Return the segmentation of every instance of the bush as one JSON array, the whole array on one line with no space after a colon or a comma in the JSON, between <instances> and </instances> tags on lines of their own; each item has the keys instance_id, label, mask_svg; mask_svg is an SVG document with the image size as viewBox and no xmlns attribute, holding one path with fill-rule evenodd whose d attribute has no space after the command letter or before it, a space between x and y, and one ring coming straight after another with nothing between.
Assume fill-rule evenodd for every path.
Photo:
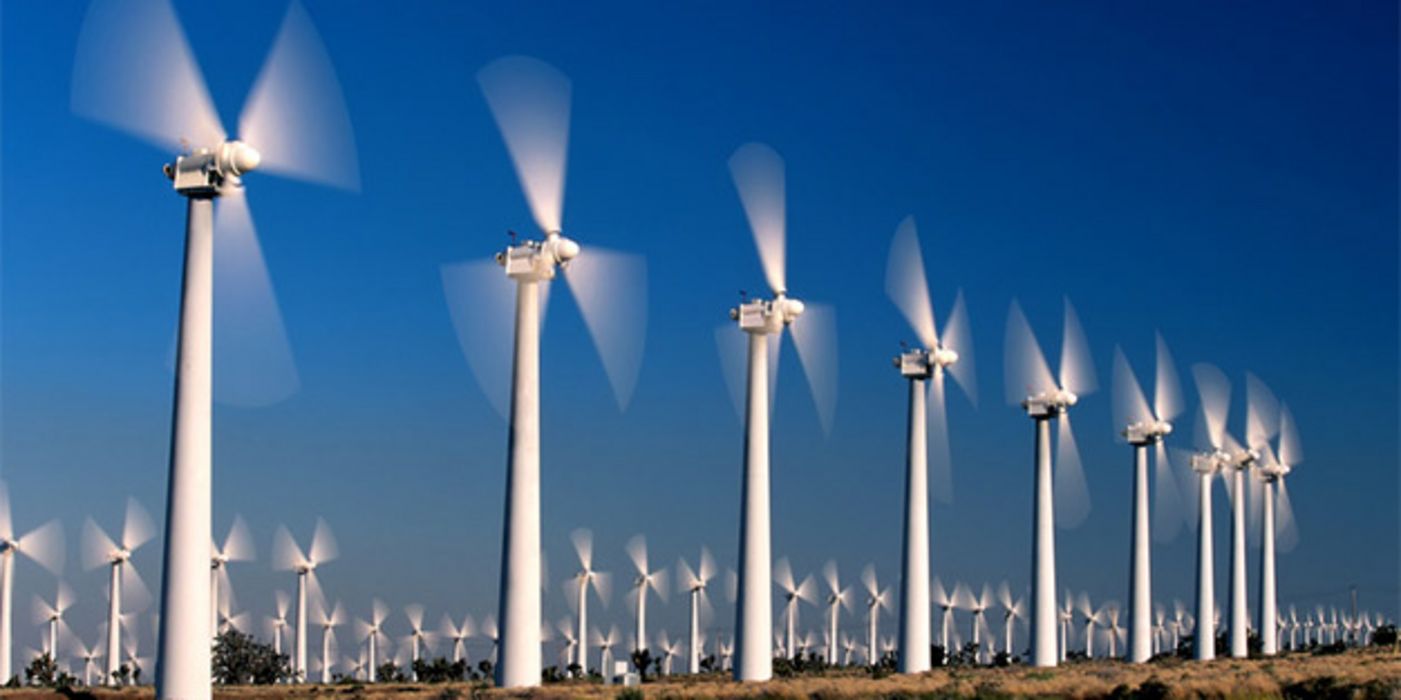
<instances>
[{"instance_id":1,"label":"bush","mask_svg":"<svg viewBox=\"0 0 1401 700\"><path fill-rule=\"evenodd\" d=\"M212 656L212 673L215 682L222 685L239 685L246 684L265 685L292 679L288 655L276 653L271 645L261 643L253 637L230 628L217 638Z\"/></svg>"},{"instance_id":2,"label":"bush","mask_svg":"<svg viewBox=\"0 0 1401 700\"><path fill-rule=\"evenodd\" d=\"M413 670L419 682L426 683L442 683L465 680L467 678L468 670L467 662L460 660L456 662L448 661L444 656L429 660L419 659L413 663Z\"/></svg>"},{"instance_id":3,"label":"bush","mask_svg":"<svg viewBox=\"0 0 1401 700\"><path fill-rule=\"evenodd\" d=\"M65 672L59 670L55 661L49 654L46 653L34 659L25 669L26 685L65 689L76 685L76 679Z\"/></svg>"},{"instance_id":4,"label":"bush","mask_svg":"<svg viewBox=\"0 0 1401 700\"><path fill-rule=\"evenodd\" d=\"M402 669L391 661L386 661L377 668L377 676L378 682L389 683L405 683L407 679Z\"/></svg>"},{"instance_id":5,"label":"bush","mask_svg":"<svg viewBox=\"0 0 1401 700\"><path fill-rule=\"evenodd\" d=\"M615 697L615 700L645 700L645 695L640 689L634 687L630 688L625 688L619 691Z\"/></svg>"},{"instance_id":6,"label":"bush","mask_svg":"<svg viewBox=\"0 0 1401 700\"><path fill-rule=\"evenodd\" d=\"M1371 644L1381 646L1389 646L1397 644L1398 634L1396 625L1392 624L1388 624L1377 627L1372 633L1371 640Z\"/></svg>"}]
</instances>

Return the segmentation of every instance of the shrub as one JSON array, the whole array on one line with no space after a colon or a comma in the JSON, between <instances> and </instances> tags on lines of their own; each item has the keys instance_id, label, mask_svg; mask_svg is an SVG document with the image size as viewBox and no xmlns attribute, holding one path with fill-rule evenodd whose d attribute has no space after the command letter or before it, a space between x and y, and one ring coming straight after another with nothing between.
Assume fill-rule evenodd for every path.
<instances>
[{"instance_id":1,"label":"shrub","mask_svg":"<svg viewBox=\"0 0 1401 700\"><path fill-rule=\"evenodd\" d=\"M1372 633L1371 642L1373 645L1384 646L1396 645L1398 637L1397 628L1395 624L1388 624L1377 627Z\"/></svg>"},{"instance_id":2,"label":"shrub","mask_svg":"<svg viewBox=\"0 0 1401 700\"><path fill-rule=\"evenodd\" d=\"M618 692L614 700L645 700L645 695L640 689L633 687L635 688L625 688Z\"/></svg>"},{"instance_id":3,"label":"shrub","mask_svg":"<svg viewBox=\"0 0 1401 700\"><path fill-rule=\"evenodd\" d=\"M217 637L213 653L212 672L214 681L220 685L249 684L264 685L292 679L288 655L275 653L271 645L261 643L250 635L244 634L234 629L229 629Z\"/></svg>"}]
</instances>

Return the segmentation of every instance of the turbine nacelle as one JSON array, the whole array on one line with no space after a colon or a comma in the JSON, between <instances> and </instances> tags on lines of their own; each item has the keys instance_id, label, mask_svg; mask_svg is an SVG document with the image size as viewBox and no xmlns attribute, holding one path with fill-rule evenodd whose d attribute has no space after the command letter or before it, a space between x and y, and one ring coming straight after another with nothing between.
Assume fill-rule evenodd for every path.
<instances>
[{"instance_id":1,"label":"turbine nacelle","mask_svg":"<svg viewBox=\"0 0 1401 700\"><path fill-rule=\"evenodd\" d=\"M1212 474L1222 469L1229 459L1229 455L1220 449L1214 451L1195 453L1190 457L1190 467L1199 474Z\"/></svg>"},{"instance_id":2,"label":"turbine nacelle","mask_svg":"<svg viewBox=\"0 0 1401 700\"><path fill-rule=\"evenodd\" d=\"M496 256L497 262L505 268L508 277L515 280L539 282L553 279L558 268L563 268L580 253L579 243L565 237L558 231L549 233L544 241L528 241L511 247Z\"/></svg>"},{"instance_id":3,"label":"turbine nacelle","mask_svg":"<svg viewBox=\"0 0 1401 700\"><path fill-rule=\"evenodd\" d=\"M1122 434L1131 445L1139 446L1155 444L1172 432L1173 428L1171 422L1158 420L1147 420L1145 421L1138 421L1127 426Z\"/></svg>"},{"instance_id":4,"label":"turbine nacelle","mask_svg":"<svg viewBox=\"0 0 1401 700\"><path fill-rule=\"evenodd\" d=\"M941 371L956 363L960 357L956 351L942 346L937 345L931 350L919 349L909 350L894 358L893 365L900 370L902 376L911 379L927 379L937 371Z\"/></svg>"},{"instance_id":5,"label":"turbine nacelle","mask_svg":"<svg viewBox=\"0 0 1401 700\"><path fill-rule=\"evenodd\" d=\"M1226 453L1223 462L1223 468L1227 468L1239 470L1244 470L1260 461L1260 453L1256 450L1252 448L1240 448Z\"/></svg>"},{"instance_id":6,"label":"turbine nacelle","mask_svg":"<svg viewBox=\"0 0 1401 700\"><path fill-rule=\"evenodd\" d=\"M108 556L109 562L114 565L124 563L129 560L132 554L131 550L123 548L120 548L112 551Z\"/></svg>"},{"instance_id":7,"label":"turbine nacelle","mask_svg":"<svg viewBox=\"0 0 1401 700\"><path fill-rule=\"evenodd\" d=\"M1048 391L1043 391L1030 396L1020 403L1031 418L1054 418L1064 413L1078 402L1078 396L1074 393L1063 389L1058 388Z\"/></svg>"},{"instance_id":8,"label":"turbine nacelle","mask_svg":"<svg viewBox=\"0 0 1401 700\"><path fill-rule=\"evenodd\" d=\"M781 332L784 326L790 324L802 314L805 307L801 301L786 297L785 293L779 291L772 300L759 299L743 303L739 306L730 310L730 319L738 321L741 330L754 334L765 335Z\"/></svg>"},{"instance_id":9,"label":"turbine nacelle","mask_svg":"<svg viewBox=\"0 0 1401 700\"><path fill-rule=\"evenodd\" d=\"M261 154L254 148L240 141L235 140L225 142L214 148L199 148L188 154L177 156L175 163L164 166L164 173L173 181L174 189L182 195L197 197L211 197L223 194L226 188L241 186L241 176L257 168L261 162Z\"/></svg>"}]
</instances>

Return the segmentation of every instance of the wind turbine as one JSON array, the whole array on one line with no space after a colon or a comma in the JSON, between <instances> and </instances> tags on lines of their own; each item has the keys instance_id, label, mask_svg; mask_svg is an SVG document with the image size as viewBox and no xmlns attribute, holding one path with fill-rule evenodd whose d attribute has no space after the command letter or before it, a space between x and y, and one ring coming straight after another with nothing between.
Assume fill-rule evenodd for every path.
<instances>
[{"instance_id":1,"label":"wind turbine","mask_svg":"<svg viewBox=\"0 0 1401 700\"><path fill-rule=\"evenodd\" d=\"M504 140L534 220L544 239L515 242L490 261L475 261L444 266L441 277L454 325L475 377L500 415L509 417L508 465L499 608L501 647L495 675L499 687L527 687L540 685L542 644L540 528L540 326L550 282L562 268L601 359L620 409L628 404L640 366L646 323L646 266L642 258L591 247L581 255L580 245L562 234L563 200L571 95L570 80L549 64L532 58L513 56L495 60L477 72L477 81ZM514 332L514 350L509 359L501 339ZM514 304L514 319L506 312Z\"/></svg>"},{"instance_id":2,"label":"wind turbine","mask_svg":"<svg viewBox=\"0 0 1401 700\"><path fill-rule=\"evenodd\" d=\"M829 306L809 306L787 294L785 254L786 218L784 161L770 146L751 142L738 148L729 160L729 167L753 234L772 298L742 299L740 306L730 309L730 317L747 336L747 358L744 458L740 533L736 638L737 663L732 674L739 681L764 681L772 678L772 574L770 508L769 429L771 372L775 372L784 330L790 327L824 432L829 432L836 401L836 366L835 313Z\"/></svg>"},{"instance_id":3,"label":"wind turbine","mask_svg":"<svg viewBox=\"0 0 1401 700\"><path fill-rule=\"evenodd\" d=\"M957 605L952 593L945 589L940 579L935 576L932 586L931 595L933 603L941 609L941 639L940 643L945 655L946 659L951 657L952 653L949 647L953 621L953 610ZM953 590L957 591L957 584Z\"/></svg>"},{"instance_id":4,"label":"wind turbine","mask_svg":"<svg viewBox=\"0 0 1401 700\"><path fill-rule=\"evenodd\" d=\"M600 650L600 670L606 684L610 683L613 676L613 648L618 644L619 634L617 627L612 626L606 636L597 630L593 632L593 642Z\"/></svg>"},{"instance_id":5,"label":"wind turbine","mask_svg":"<svg viewBox=\"0 0 1401 700\"><path fill-rule=\"evenodd\" d=\"M1095 611L1086 592L1082 592L1077 600L1076 606L1081 615L1085 618L1085 655L1087 659L1093 659L1094 628L1101 620L1102 611Z\"/></svg>"},{"instance_id":6,"label":"wind turbine","mask_svg":"<svg viewBox=\"0 0 1401 700\"><path fill-rule=\"evenodd\" d=\"M460 624L455 624L449 615L445 613L440 624L440 635L453 643L453 656L452 661L455 663L466 658L465 647L465 640L473 635L473 623L470 615L465 616Z\"/></svg>"},{"instance_id":7,"label":"wind turbine","mask_svg":"<svg viewBox=\"0 0 1401 700\"><path fill-rule=\"evenodd\" d=\"M420 605L415 604L405 607L405 614L410 626L411 631L407 638L411 651L410 659L411 679L414 683L418 681L416 666L421 657L421 648L426 645L430 650L436 642L436 636L429 632L425 632L423 628L424 608Z\"/></svg>"},{"instance_id":8,"label":"wind turbine","mask_svg":"<svg viewBox=\"0 0 1401 700\"><path fill-rule=\"evenodd\" d=\"M304 552L295 541L285 526L279 526L274 536L272 557L274 570L295 572L297 576L296 611L296 623L292 670L299 683L307 679L308 600L308 586L317 604L322 604L319 584L315 572L317 567L336 558L337 548L333 535L324 521L318 517L309 549Z\"/></svg>"},{"instance_id":9,"label":"wind turbine","mask_svg":"<svg viewBox=\"0 0 1401 700\"><path fill-rule=\"evenodd\" d=\"M578 642L574 662L578 664L581 675L587 675L588 643L587 628L587 614L588 592L591 587L604 605L608 603L611 579L608 573L595 571L592 566L593 542L591 530L579 528L571 532L571 539L580 563L580 571L566 583L566 594L573 594L577 615L577 634L575 638Z\"/></svg>"},{"instance_id":10,"label":"wind turbine","mask_svg":"<svg viewBox=\"0 0 1401 700\"><path fill-rule=\"evenodd\" d=\"M799 602L815 604L817 592L815 582L810 575L800 583L796 583L787 559L783 558L776 563L773 570L775 582L785 596L784 617L786 626L784 648L790 659L797 659L797 625Z\"/></svg>"},{"instance_id":11,"label":"wind turbine","mask_svg":"<svg viewBox=\"0 0 1401 700\"><path fill-rule=\"evenodd\" d=\"M1019 598L1014 601L1008 584L1004 581L998 588L998 601L1004 612L1004 623L1005 645L1004 650L1010 660L1014 655L1013 636L1016 621L1025 617L1025 601Z\"/></svg>"},{"instance_id":12,"label":"wind turbine","mask_svg":"<svg viewBox=\"0 0 1401 700\"><path fill-rule=\"evenodd\" d=\"M72 107L77 113L179 154L164 172L188 203L165 532L156 689L157 698L209 698L211 690L208 565L212 536L211 403L216 385L223 400L251 404L275 402L296 389L296 374L240 178L254 169L352 190L358 189L359 175L350 123L331 62L305 10L293 1L240 117L239 138L228 139L175 12L167 0L92 3L79 36L72 88ZM218 334L219 351L215 353L214 321L234 332ZM216 379L213 359L218 353L221 367ZM212 204L216 198L224 199L216 213Z\"/></svg>"},{"instance_id":13,"label":"wind turbine","mask_svg":"<svg viewBox=\"0 0 1401 700\"><path fill-rule=\"evenodd\" d=\"M649 570L645 537L639 534L630 539L626 546L627 552L637 573L632 585L636 593L635 608L634 607L636 627L634 639L635 645L633 651L645 651L647 647L646 622L646 606L648 590L652 590L665 601L667 594L665 569Z\"/></svg>"},{"instance_id":14,"label":"wind turbine","mask_svg":"<svg viewBox=\"0 0 1401 700\"><path fill-rule=\"evenodd\" d=\"M1053 375L1019 304L1014 299L1008 318L1005 363L1006 388L1010 402L1022 406L1035 423L1035 473L1034 534L1030 629L1032 663L1040 668L1057 665L1056 616L1055 528L1058 511L1062 527L1076 527L1088 512L1089 500L1068 413L1081 396L1094 390L1095 382L1087 344L1077 316L1067 298L1064 303L1063 341L1058 376ZM1049 424L1052 419L1058 423L1056 466L1053 484L1052 477Z\"/></svg>"},{"instance_id":15,"label":"wind turbine","mask_svg":"<svg viewBox=\"0 0 1401 700\"><path fill-rule=\"evenodd\" d=\"M284 632L288 624L287 617L290 610L290 596L284 591L278 590L274 592L275 598L275 615L267 618L266 623L269 633L273 640L273 649L276 654L282 654L282 641Z\"/></svg>"},{"instance_id":16,"label":"wind turbine","mask_svg":"<svg viewBox=\"0 0 1401 700\"><path fill-rule=\"evenodd\" d=\"M1248 654L1248 637L1249 615L1247 604L1246 560L1246 476L1251 467L1258 467L1265 452L1278 429L1278 405L1267 387L1254 374L1246 373L1247 408L1246 423L1246 443L1243 447L1228 434L1223 435L1227 447L1224 467L1229 475L1229 490L1232 510L1229 627L1229 652L1233 658L1246 658Z\"/></svg>"},{"instance_id":17,"label":"wind turbine","mask_svg":"<svg viewBox=\"0 0 1401 700\"><path fill-rule=\"evenodd\" d=\"M1117 604L1108 604L1103 611L1108 620L1108 624L1105 630L1108 640L1109 658L1118 658L1118 653L1117 647L1119 639L1123 637L1123 629L1119 624L1120 610Z\"/></svg>"},{"instance_id":18,"label":"wind turbine","mask_svg":"<svg viewBox=\"0 0 1401 700\"><path fill-rule=\"evenodd\" d=\"M331 682L331 668L333 664L333 648L335 641L334 628L343 624L347 621L347 615L339 600L328 612L324 601L318 599L316 607L316 622L322 629L322 644L320 664L320 683L326 684Z\"/></svg>"},{"instance_id":19,"label":"wind turbine","mask_svg":"<svg viewBox=\"0 0 1401 700\"><path fill-rule=\"evenodd\" d=\"M908 350L893 360L896 367L909 382L909 413L907 427L906 491L900 597L900 673L919 673L930 669L930 621L929 462L932 456L934 492L942 503L952 501L952 474L946 413L945 374L951 372L967 396L976 401L975 377L966 308L960 291L941 337L938 333L914 219L906 217L897 228L887 262L886 291L915 332L922 347Z\"/></svg>"},{"instance_id":20,"label":"wind turbine","mask_svg":"<svg viewBox=\"0 0 1401 700\"><path fill-rule=\"evenodd\" d=\"M230 561L251 561L254 557L254 550L251 536L243 519L236 515L222 546L212 543L211 566L211 593L210 597L211 607L211 622L210 627L216 640L218 635L218 616L221 585L231 593L231 587L226 566Z\"/></svg>"},{"instance_id":21,"label":"wind turbine","mask_svg":"<svg viewBox=\"0 0 1401 700\"><path fill-rule=\"evenodd\" d=\"M62 637L73 635L63 617L64 613L74 604L74 598L71 589L60 580L57 585L54 601L52 605L37 595L33 597L34 622L38 625L46 625L48 629L47 640L43 650L56 662Z\"/></svg>"},{"instance_id":22,"label":"wind turbine","mask_svg":"<svg viewBox=\"0 0 1401 700\"><path fill-rule=\"evenodd\" d=\"M867 645L866 653L870 662L873 666L878 659L877 654L879 617L882 610L890 608L890 592L888 588L884 590L880 589L877 580L875 570L873 565L868 564L862 575L862 584L867 594Z\"/></svg>"},{"instance_id":23,"label":"wind turbine","mask_svg":"<svg viewBox=\"0 0 1401 700\"><path fill-rule=\"evenodd\" d=\"M93 674L97 660L103 658L103 645L101 640L97 641L90 647L86 645L76 635L72 637L73 652L83 664L83 684L91 687ZM100 630L100 635L104 630Z\"/></svg>"},{"instance_id":24,"label":"wind turbine","mask_svg":"<svg viewBox=\"0 0 1401 700\"><path fill-rule=\"evenodd\" d=\"M1113 389L1114 426L1133 449L1131 565L1129 600L1129 640L1128 661L1135 663L1144 663L1152 656L1151 581L1151 555L1148 492L1148 451L1154 449L1157 504L1155 510L1158 516L1155 528L1161 538L1171 538L1179 521L1175 484L1163 439L1174 430L1171 421L1181 410L1180 388L1174 364L1161 334L1155 334L1156 360L1153 401L1150 405L1128 361L1117 345L1114 351Z\"/></svg>"},{"instance_id":25,"label":"wind turbine","mask_svg":"<svg viewBox=\"0 0 1401 700\"><path fill-rule=\"evenodd\" d=\"M16 553L24 555L55 575L61 574L64 560L64 546L62 526L60 520L54 519L22 535L16 535L13 526L13 519L7 484L0 480L0 682L6 682L15 675L12 671L13 597L14 566L17 560Z\"/></svg>"},{"instance_id":26,"label":"wind turbine","mask_svg":"<svg viewBox=\"0 0 1401 700\"><path fill-rule=\"evenodd\" d=\"M1074 600L1071 592L1068 588L1065 593L1064 603L1058 611L1059 629L1058 660L1064 663L1068 650L1070 626L1073 622L1074 610Z\"/></svg>"},{"instance_id":27,"label":"wind turbine","mask_svg":"<svg viewBox=\"0 0 1401 700\"><path fill-rule=\"evenodd\" d=\"M148 601L149 593L130 560L133 553L153 536L153 526L149 516L135 499L128 497L120 543L114 541L89 517L85 522L83 539L85 568L90 570L105 565L109 566L109 603L107 623L106 673L103 684L113 684L120 658L120 620L124 589L131 598L128 602L135 609L144 608Z\"/></svg>"},{"instance_id":28,"label":"wind turbine","mask_svg":"<svg viewBox=\"0 0 1401 700\"><path fill-rule=\"evenodd\" d=\"M669 640L664 629L659 632L658 646L662 654L662 671L663 675L672 675L672 660L680 654L682 644L680 640Z\"/></svg>"},{"instance_id":29,"label":"wind turbine","mask_svg":"<svg viewBox=\"0 0 1401 700\"><path fill-rule=\"evenodd\" d=\"M372 600L372 610L369 621L356 620L357 629L362 637L367 639L367 650L368 678L369 682L378 682L378 666L377 662L380 638L387 637L383 631L383 625L389 614L389 610L386 604L377 598Z\"/></svg>"},{"instance_id":30,"label":"wind turbine","mask_svg":"<svg viewBox=\"0 0 1401 700\"><path fill-rule=\"evenodd\" d=\"M715 573L715 563L708 549L702 547L697 566L694 570L682 559L677 562L679 591L689 594L689 643L687 647L687 672L691 674L700 673L700 660L702 653L702 618L707 617L710 606L707 593L709 582Z\"/></svg>"},{"instance_id":31,"label":"wind turbine","mask_svg":"<svg viewBox=\"0 0 1401 700\"><path fill-rule=\"evenodd\" d=\"M1198 450L1190 456L1190 466L1198 481L1195 497L1187 501L1197 510L1198 547L1194 647L1194 659L1199 660L1215 659L1216 619L1212 490L1212 479L1224 471L1231 457L1226 451L1228 437L1226 431L1231 389L1226 376L1212 364L1198 363L1191 367L1200 402L1200 411L1195 440Z\"/></svg>"},{"instance_id":32,"label":"wind turbine","mask_svg":"<svg viewBox=\"0 0 1401 700\"><path fill-rule=\"evenodd\" d=\"M1275 553L1277 534L1281 549L1291 549L1296 538L1293 513L1284 479L1302 459L1302 451L1296 425L1287 404L1280 407L1279 439L1277 455L1266 449L1259 472L1262 493L1261 564L1259 606L1259 618L1261 622L1262 653L1270 657L1278 652L1278 628Z\"/></svg>"},{"instance_id":33,"label":"wind turbine","mask_svg":"<svg viewBox=\"0 0 1401 700\"><path fill-rule=\"evenodd\" d=\"M573 663L578 656L577 650L579 645L579 640L576 634L571 620L566 616L557 622L556 626L564 642L559 657L559 665L566 670ZM576 676L583 677L584 673L582 669Z\"/></svg>"},{"instance_id":34,"label":"wind turbine","mask_svg":"<svg viewBox=\"0 0 1401 700\"><path fill-rule=\"evenodd\" d=\"M986 626L985 613L992 603L992 591L988 585L984 584L979 595L975 596L969 587L961 586L956 588L954 596L960 607L969 610L972 614L972 642L977 649L977 654L981 659L983 652L983 646L981 640L982 629Z\"/></svg>"},{"instance_id":35,"label":"wind turbine","mask_svg":"<svg viewBox=\"0 0 1401 700\"><path fill-rule=\"evenodd\" d=\"M838 656L838 634L840 610L844 607L850 610L851 606L851 589L840 587L837 566L835 560L829 560L824 567L823 576L828 588L827 604L828 608L827 644L826 646L827 656L826 660L828 665L836 665Z\"/></svg>"}]
</instances>

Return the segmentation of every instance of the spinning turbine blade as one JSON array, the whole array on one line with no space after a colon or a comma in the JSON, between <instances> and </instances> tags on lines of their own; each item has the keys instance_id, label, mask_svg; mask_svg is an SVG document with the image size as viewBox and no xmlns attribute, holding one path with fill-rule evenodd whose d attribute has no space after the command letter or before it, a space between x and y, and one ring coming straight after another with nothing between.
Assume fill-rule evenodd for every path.
<instances>
[{"instance_id":1,"label":"spinning turbine blade","mask_svg":"<svg viewBox=\"0 0 1401 700\"><path fill-rule=\"evenodd\" d=\"M14 536L11 506L8 491L8 486L4 481L0 481L0 539L8 540Z\"/></svg>"},{"instance_id":2,"label":"spinning turbine blade","mask_svg":"<svg viewBox=\"0 0 1401 700\"><path fill-rule=\"evenodd\" d=\"M591 566L593 551L593 539L591 530L580 528L571 532L571 540L579 559L581 566L586 570L591 570Z\"/></svg>"},{"instance_id":3,"label":"spinning turbine blade","mask_svg":"<svg viewBox=\"0 0 1401 700\"><path fill-rule=\"evenodd\" d=\"M279 525L275 532L272 551L272 565L274 570L291 570L306 562L307 558L303 553L285 526Z\"/></svg>"},{"instance_id":4,"label":"spinning turbine blade","mask_svg":"<svg viewBox=\"0 0 1401 700\"><path fill-rule=\"evenodd\" d=\"M935 319L917 233L914 216L907 216L899 225L892 241L887 262L885 291L903 314L916 334L924 349L933 349L938 343Z\"/></svg>"},{"instance_id":5,"label":"spinning turbine blade","mask_svg":"<svg viewBox=\"0 0 1401 700\"><path fill-rule=\"evenodd\" d=\"M1199 447L1206 449L1223 447L1226 437L1225 431L1230 399L1230 384L1225 375L1215 366L1204 363L1199 363L1192 366L1192 371L1199 395L1202 421L1196 439Z\"/></svg>"},{"instance_id":6,"label":"spinning turbine blade","mask_svg":"<svg viewBox=\"0 0 1401 700\"><path fill-rule=\"evenodd\" d=\"M1182 497L1179 491L1177 477L1174 473L1165 445L1162 441L1157 441L1154 451L1154 481L1153 536L1159 542L1168 542L1174 539L1183 521L1183 512Z\"/></svg>"},{"instance_id":7,"label":"spinning turbine blade","mask_svg":"<svg viewBox=\"0 0 1401 700\"><path fill-rule=\"evenodd\" d=\"M28 557L50 572L56 575L62 572L64 561L64 542L63 529L60 521L55 519L25 534L18 539L20 553Z\"/></svg>"},{"instance_id":8,"label":"spinning turbine blade","mask_svg":"<svg viewBox=\"0 0 1401 700\"><path fill-rule=\"evenodd\" d=\"M928 380L927 415L927 428L928 474L929 486L936 501L947 504L953 501L952 466L947 421L945 375L943 371L935 370Z\"/></svg>"},{"instance_id":9,"label":"spinning turbine blade","mask_svg":"<svg viewBox=\"0 0 1401 700\"><path fill-rule=\"evenodd\" d=\"M152 600L152 596L149 588L131 562L127 561L121 567L120 571L122 592L121 599L123 610L140 612L148 608Z\"/></svg>"},{"instance_id":10,"label":"spinning turbine blade","mask_svg":"<svg viewBox=\"0 0 1401 700\"><path fill-rule=\"evenodd\" d=\"M1070 301L1067 297L1064 301L1064 323L1062 352L1060 360L1059 385L1066 390L1082 396L1092 392L1097 388L1088 344L1078 317Z\"/></svg>"},{"instance_id":11,"label":"spinning turbine blade","mask_svg":"<svg viewBox=\"0 0 1401 700\"><path fill-rule=\"evenodd\" d=\"M790 328L812 395L824 433L830 435L837 398L837 346L836 313L832 306L817 304L808 304L802 316L793 323Z\"/></svg>"},{"instance_id":12,"label":"spinning turbine blade","mask_svg":"<svg viewBox=\"0 0 1401 700\"><path fill-rule=\"evenodd\" d=\"M941 342L943 346L958 353L959 358L957 362L947 368L961 387L971 403L976 407L978 395L972 338L965 301L962 290L958 290L955 301L943 331Z\"/></svg>"},{"instance_id":13,"label":"spinning turbine blade","mask_svg":"<svg viewBox=\"0 0 1401 700\"><path fill-rule=\"evenodd\" d=\"M506 419L509 410L514 330L515 284L501 272L501 267L491 260L478 260L441 266L441 274L447 306L460 344L474 377L498 415Z\"/></svg>"},{"instance_id":14,"label":"spinning turbine blade","mask_svg":"<svg viewBox=\"0 0 1401 700\"><path fill-rule=\"evenodd\" d=\"M241 406L263 406L279 402L299 390L299 380L271 279L269 275L243 188L232 188L217 202L214 225L215 295L214 368L215 397L223 403Z\"/></svg>"},{"instance_id":15,"label":"spinning turbine blade","mask_svg":"<svg viewBox=\"0 0 1401 700\"><path fill-rule=\"evenodd\" d=\"M746 392L747 334L737 329L733 323L724 323L716 328L715 335L717 350L726 387L737 418L743 423L745 410Z\"/></svg>"},{"instance_id":16,"label":"spinning turbine blade","mask_svg":"<svg viewBox=\"0 0 1401 700\"><path fill-rule=\"evenodd\" d=\"M1090 497L1084 477L1080 458L1073 434L1068 411L1056 418L1058 434L1053 485L1056 519L1056 525L1064 529L1073 529L1083 522L1090 509Z\"/></svg>"},{"instance_id":17,"label":"spinning turbine blade","mask_svg":"<svg viewBox=\"0 0 1401 700\"><path fill-rule=\"evenodd\" d=\"M251 561L254 557L255 550L252 537L245 522L241 517L236 515L224 543L221 553L230 561Z\"/></svg>"},{"instance_id":18,"label":"spinning turbine blade","mask_svg":"<svg viewBox=\"0 0 1401 700\"><path fill-rule=\"evenodd\" d=\"M767 282L774 294L786 292L785 272L786 186L783 160L771 147L758 143L748 143L736 150L729 160L729 166L734 183L740 197L754 237Z\"/></svg>"},{"instance_id":19,"label":"spinning turbine blade","mask_svg":"<svg viewBox=\"0 0 1401 700\"><path fill-rule=\"evenodd\" d=\"M1135 423L1153 421L1154 414L1131 367L1119 346L1115 345L1114 349L1112 382L1114 431L1117 436L1128 426Z\"/></svg>"},{"instance_id":20,"label":"spinning turbine blade","mask_svg":"<svg viewBox=\"0 0 1401 700\"><path fill-rule=\"evenodd\" d=\"M259 168L268 172L353 191L359 190L360 179L352 126L335 70L318 33L302 5L294 0L290 5L272 49L253 87L239 122L239 137L258 150L262 157Z\"/></svg>"},{"instance_id":21,"label":"spinning turbine blade","mask_svg":"<svg viewBox=\"0 0 1401 700\"><path fill-rule=\"evenodd\" d=\"M1277 433L1279 425L1279 404L1273 393L1264 382L1252 373L1246 372L1247 413L1246 424L1246 447L1258 449L1270 441Z\"/></svg>"},{"instance_id":22,"label":"spinning turbine blade","mask_svg":"<svg viewBox=\"0 0 1401 700\"><path fill-rule=\"evenodd\" d=\"M154 536L154 526L148 513L134 498L129 497L127 501L121 544L125 549L134 550L149 541Z\"/></svg>"},{"instance_id":23,"label":"spinning turbine blade","mask_svg":"<svg viewBox=\"0 0 1401 700\"><path fill-rule=\"evenodd\" d=\"M316 524L310 548L308 554L312 562L318 564L324 563L335 559L338 554L337 545L328 525L319 517Z\"/></svg>"},{"instance_id":24,"label":"spinning turbine blade","mask_svg":"<svg viewBox=\"0 0 1401 700\"><path fill-rule=\"evenodd\" d=\"M1280 463L1291 468L1301 463L1304 459L1297 426L1288 405L1281 403L1280 411L1278 454Z\"/></svg>"},{"instance_id":25,"label":"spinning turbine blade","mask_svg":"<svg viewBox=\"0 0 1401 700\"><path fill-rule=\"evenodd\" d=\"M1018 302L1014 300L1011 305L1007 321L1004 363L1004 380L1008 402L1014 405L1020 404L1028 395L1056 389L1057 384L1043 353Z\"/></svg>"},{"instance_id":26,"label":"spinning turbine blade","mask_svg":"<svg viewBox=\"0 0 1401 700\"><path fill-rule=\"evenodd\" d=\"M520 56L510 56L493 61L477 73L477 80L505 142L536 223L544 233L561 232L563 198L571 106L571 85L568 79L555 68L537 59Z\"/></svg>"},{"instance_id":27,"label":"spinning turbine blade","mask_svg":"<svg viewBox=\"0 0 1401 700\"><path fill-rule=\"evenodd\" d=\"M1283 552L1291 551L1297 544L1299 538L1297 526L1287 486L1287 479L1281 478L1276 483L1277 502L1276 513L1276 546L1278 551Z\"/></svg>"},{"instance_id":28,"label":"spinning turbine blade","mask_svg":"<svg viewBox=\"0 0 1401 700\"><path fill-rule=\"evenodd\" d=\"M84 569L93 569L109 563L111 555L118 549L118 545L89 517L84 523L82 542L83 546L82 561Z\"/></svg>"},{"instance_id":29,"label":"spinning turbine blade","mask_svg":"<svg viewBox=\"0 0 1401 700\"><path fill-rule=\"evenodd\" d=\"M1154 386L1153 411L1158 420L1170 421L1182 412L1182 401L1180 383L1173 359L1161 333L1155 333L1156 359L1156 368Z\"/></svg>"},{"instance_id":30,"label":"spinning turbine blade","mask_svg":"<svg viewBox=\"0 0 1401 700\"><path fill-rule=\"evenodd\" d=\"M637 381L644 349L647 314L647 266L642 256L625 254L590 246L569 264L564 276L574 295L604 366L620 410L626 409Z\"/></svg>"},{"instance_id":31,"label":"spinning turbine blade","mask_svg":"<svg viewBox=\"0 0 1401 700\"><path fill-rule=\"evenodd\" d=\"M90 5L78 39L70 100L75 113L141 138L171 153L187 149L182 141L197 147L211 147L224 141L225 133L202 76L176 14L168 0L97 0Z\"/></svg>"}]
</instances>

